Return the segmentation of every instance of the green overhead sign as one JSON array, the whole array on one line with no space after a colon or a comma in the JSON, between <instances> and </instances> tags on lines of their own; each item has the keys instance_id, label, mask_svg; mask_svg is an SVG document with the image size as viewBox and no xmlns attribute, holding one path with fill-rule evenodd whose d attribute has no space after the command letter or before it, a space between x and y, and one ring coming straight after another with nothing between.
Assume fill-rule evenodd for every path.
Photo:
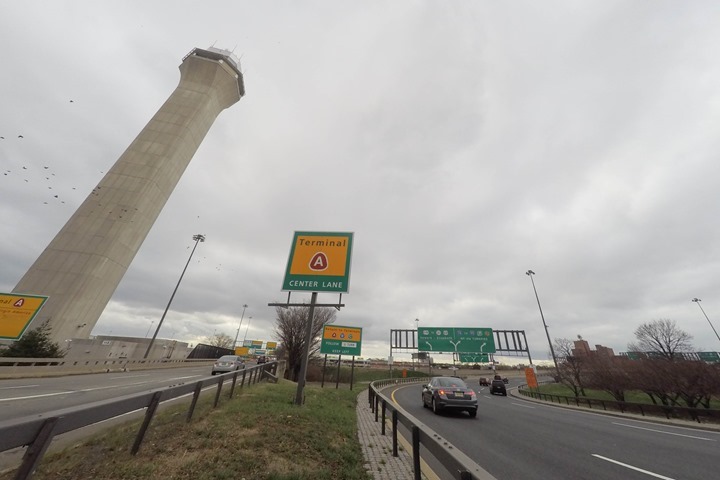
<instances>
[{"instance_id":1,"label":"green overhead sign","mask_svg":"<svg viewBox=\"0 0 720 480\"><path fill-rule=\"evenodd\" d=\"M442 327L422 327L418 329L418 351L427 351L439 353L495 353L496 349L491 328L464 328Z\"/></svg>"},{"instance_id":2,"label":"green overhead sign","mask_svg":"<svg viewBox=\"0 0 720 480\"><path fill-rule=\"evenodd\" d=\"M459 362L464 363L490 363L489 354L477 354L459 353L458 358Z\"/></svg>"}]
</instances>

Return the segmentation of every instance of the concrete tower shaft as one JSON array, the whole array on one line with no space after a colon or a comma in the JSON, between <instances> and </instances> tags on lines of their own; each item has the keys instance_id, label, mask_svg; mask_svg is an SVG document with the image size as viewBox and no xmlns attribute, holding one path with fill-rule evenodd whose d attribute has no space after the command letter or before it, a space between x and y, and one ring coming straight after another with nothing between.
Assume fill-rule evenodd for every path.
<instances>
[{"instance_id":1,"label":"concrete tower shaft","mask_svg":"<svg viewBox=\"0 0 720 480\"><path fill-rule=\"evenodd\" d=\"M196 151L220 112L239 101L244 94L243 78L234 56L226 51L212 48L207 50L195 49L184 58L180 67L181 77L179 85L41 254L14 289L14 293L50 296L29 328L35 328L46 320L50 320L52 339L60 343L67 339L88 337Z\"/></svg>"}]
</instances>

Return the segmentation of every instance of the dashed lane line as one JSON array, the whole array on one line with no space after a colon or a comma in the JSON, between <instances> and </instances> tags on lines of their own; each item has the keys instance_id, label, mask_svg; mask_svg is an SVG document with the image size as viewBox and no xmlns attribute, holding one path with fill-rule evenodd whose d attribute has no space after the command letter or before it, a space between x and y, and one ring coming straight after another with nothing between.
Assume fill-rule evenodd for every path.
<instances>
[{"instance_id":1,"label":"dashed lane line","mask_svg":"<svg viewBox=\"0 0 720 480\"><path fill-rule=\"evenodd\" d=\"M653 477L665 480L674 480L673 478L654 473L647 470L642 469L610 458L595 454L592 454L592 456L629 469L640 472Z\"/></svg>"},{"instance_id":2,"label":"dashed lane line","mask_svg":"<svg viewBox=\"0 0 720 480\"><path fill-rule=\"evenodd\" d=\"M715 442L717 440L713 439L691 435L682 434L660 430L642 427L615 422L612 422L613 425L615 425L642 430L669 435L677 436L694 439L707 441L711 441Z\"/></svg>"}]
</instances>

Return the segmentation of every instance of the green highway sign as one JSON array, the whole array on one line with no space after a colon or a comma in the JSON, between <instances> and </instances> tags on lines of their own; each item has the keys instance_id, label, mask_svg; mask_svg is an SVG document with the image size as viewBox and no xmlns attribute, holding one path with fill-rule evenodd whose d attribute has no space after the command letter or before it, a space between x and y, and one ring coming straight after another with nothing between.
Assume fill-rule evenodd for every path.
<instances>
[{"instance_id":1,"label":"green highway sign","mask_svg":"<svg viewBox=\"0 0 720 480\"><path fill-rule=\"evenodd\" d=\"M338 355L361 356L361 346L362 328L332 325L325 325L323 328L323 335L321 341L320 354L327 354Z\"/></svg>"},{"instance_id":2,"label":"green highway sign","mask_svg":"<svg viewBox=\"0 0 720 480\"><path fill-rule=\"evenodd\" d=\"M458 355L460 363L488 363L490 362L488 354L474 354L460 353Z\"/></svg>"},{"instance_id":3,"label":"green highway sign","mask_svg":"<svg viewBox=\"0 0 720 480\"><path fill-rule=\"evenodd\" d=\"M495 353L496 349L491 328L465 328L443 327L422 327L418 329L418 351L427 351L439 353Z\"/></svg>"},{"instance_id":4,"label":"green highway sign","mask_svg":"<svg viewBox=\"0 0 720 480\"><path fill-rule=\"evenodd\" d=\"M697 352L698 355L700 359L706 362L711 363L720 363L720 354L717 352Z\"/></svg>"}]
</instances>

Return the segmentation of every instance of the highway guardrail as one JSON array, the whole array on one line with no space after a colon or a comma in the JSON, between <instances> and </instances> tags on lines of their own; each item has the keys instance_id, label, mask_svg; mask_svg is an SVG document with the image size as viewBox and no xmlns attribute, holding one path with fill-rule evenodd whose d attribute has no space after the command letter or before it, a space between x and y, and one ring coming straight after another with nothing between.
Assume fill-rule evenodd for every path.
<instances>
[{"instance_id":1,"label":"highway guardrail","mask_svg":"<svg viewBox=\"0 0 720 480\"><path fill-rule=\"evenodd\" d=\"M200 394L205 388L217 385L213 407L217 407L225 381L231 381L229 399L233 396L238 380L241 388L266 380L276 381L278 370L278 362L270 362L245 369L205 378L196 382L155 390L122 396L114 399L99 401L84 405L0 422L0 452L24 446L28 446L16 475L15 480L26 480L31 478L52 440L55 436L138 410L147 409L142 423L130 452L134 455L139 451L144 437L158 406L162 402L187 395L192 394L192 401L187 413L186 422L190 422Z\"/></svg>"},{"instance_id":2,"label":"highway guardrail","mask_svg":"<svg viewBox=\"0 0 720 480\"><path fill-rule=\"evenodd\" d=\"M420 457L420 446L424 447L427 452L434 457L453 478L460 480L496 480L492 475L450 443L390 399L381 390L390 385L428 381L428 378L418 377L394 379L376 381L371 383L368 392L369 405L375 416L375 422L381 421L381 434L386 435L386 417L389 410L392 430L393 445L392 452L393 457L398 457L398 425L401 424L411 432L411 438L414 480L421 480L422 476Z\"/></svg>"}]
</instances>

